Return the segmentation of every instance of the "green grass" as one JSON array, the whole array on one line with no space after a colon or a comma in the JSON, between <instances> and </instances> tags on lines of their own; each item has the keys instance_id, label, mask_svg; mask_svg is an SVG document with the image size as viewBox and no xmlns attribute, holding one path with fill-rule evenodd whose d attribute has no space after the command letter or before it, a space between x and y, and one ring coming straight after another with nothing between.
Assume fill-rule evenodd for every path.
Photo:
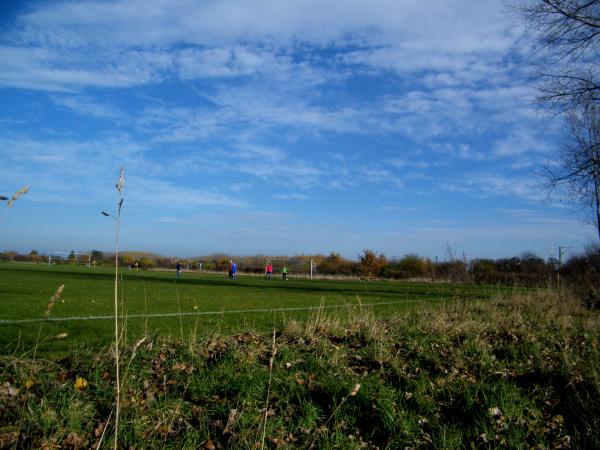
<instances>
[{"instance_id":1,"label":"green grass","mask_svg":"<svg viewBox=\"0 0 600 450\"><path fill-rule=\"evenodd\" d=\"M600 314L586 309L576 299L544 291L501 298L431 304L430 308L410 310L410 314L378 315L369 308L312 311L305 320L288 319L277 327L272 381L269 387L269 361L273 354L272 333L262 332L227 335L216 333L182 341L153 335L139 344L123 346L122 405L118 448L225 448L260 449L266 394L270 390L266 427L266 448L372 449L421 448L600 448ZM19 448L97 448L100 431L114 408L115 373L112 353L83 344L73 346L68 356L56 361L0 355L0 442ZM110 423L102 446L110 446L114 435L114 423ZM78 376L87 379L87 389L74 388ZM361 386L355 396L348 396L358 382Z\"/></svg>"},{"instance_id":2,"label":"green grass","mask_svg":"<svg viewBox=\"0 0 600 450\"><path fill-rule=\"evenodd\" d=\"M268 282L260 277L240 275L238 280L230 282L224 274L185 273L177 280L173 272L123 270L120 291L127 341L132 342L147 333L187 339L198 334L215 333L236 333L250 331L266 331L290 319L303 320L310 314L310 308L354 307L359 304L378 304L372 307L376 314L382 316L443 301L470 298L488 298L507 290L507 288L462 285L348 280L312 280L296 278L286 281L276 278ZM92 346L107 346L112 340L113 321L107 318L113 315L114 271L108 268L91 269L84 267L57 266L5 263L0 265L0 319L5 321L43 318L49 299L61 284L65 285L64 292L52 310L51 319L93 317L108 317L104 319L51 321L43 322L39 351L58 353L68 350L72 344L84 342ZM35 346L41 322L23 323L0 323L0 353L21 353ZM67 338L59 341L51 339L60 333L67 333ZM175 315L170 317L155 317L162 314Z\"/></svg>"}]
</instances>

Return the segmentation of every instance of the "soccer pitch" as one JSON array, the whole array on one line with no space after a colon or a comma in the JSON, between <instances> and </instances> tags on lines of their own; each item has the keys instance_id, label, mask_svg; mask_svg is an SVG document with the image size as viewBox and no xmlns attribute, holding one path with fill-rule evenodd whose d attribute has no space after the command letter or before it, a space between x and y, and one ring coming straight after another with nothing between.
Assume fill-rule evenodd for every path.
<instances>
[{"instance_id":1,"label":"soccer pitch","mask_svg":"<svg viewBox=\"0 0 600 450\"><path fill-rule=\"evenodd\" d=\"M228 280L227 275L185 272L179 279L171 272L122 270L119 288L119 313L126 339L131 342L148 333L167 337L189 339L199 335L271 330L289 319L305 320L318 309L343 314L349 308L367 308L378 315L388 315L459 298L487 298L507 290L503 288L467 285L349 280L274 279L268 282L261 277L239 275L238 280ZM64 352L82 343L94 346L105 346L112 342L114 330L114 269L40 265L4 263L0 265L0 350L1 354L26 352L38 343L39 352ZM64 284L64 289L46 321L44 317L50 299L59 286ZM56 339L62 333L67 333L66 338Z\"/></svg>"}]
</instances>

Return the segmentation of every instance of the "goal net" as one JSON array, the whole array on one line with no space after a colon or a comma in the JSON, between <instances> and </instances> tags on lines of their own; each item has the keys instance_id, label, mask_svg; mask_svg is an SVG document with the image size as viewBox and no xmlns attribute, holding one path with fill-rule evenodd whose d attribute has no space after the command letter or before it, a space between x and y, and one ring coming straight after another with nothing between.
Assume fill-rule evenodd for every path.
<instances>
[{"instance_id":1,"label":"goal net","mask_svg":"<svg viewBox=\"0 0 600 450\"><path fill-rule=\"evenodd\" d=\"M199 271L206 271L227 272L230 262L235 262L237 275L250 274L257 276L264 276L268 262L270 261L273 269L272 278L276 278L283 279L283 270L285 267L287 274L287 278L308 278L312 279L316 271L316 263L310 259L302 258L294 258L270 257L262 255L250 256L239 256L218 255L211 256L197 262L193 268Z\"/></svg>"},{"instance_id":2,"label":"goal net","mask_svg":"<svg viewBox=\"0 0 600 450\"><path fill-rule=\"evenodd\" d=\"M272 277L284 278L284 269L287 274L287 278L293 277L298 278L308 278L312 279L317 265L312 260L306 259L295 259L273 258L265 260L263 268L263 273L266 266L270 261L273 268Z\"/></svg>"},{"instance_id":3,"label":"goal net","mask_svg":"<svg viewBox=\"0 0 600 450\"><path fill-rule=\"evenodd\" d=\"M81 252L77 252L71 251L72 252L52 251L48 256L48 263L49 267L60 264L62 265L85 266L90 267L92 262L90 253Z\"/></svg>"}]
</instances>

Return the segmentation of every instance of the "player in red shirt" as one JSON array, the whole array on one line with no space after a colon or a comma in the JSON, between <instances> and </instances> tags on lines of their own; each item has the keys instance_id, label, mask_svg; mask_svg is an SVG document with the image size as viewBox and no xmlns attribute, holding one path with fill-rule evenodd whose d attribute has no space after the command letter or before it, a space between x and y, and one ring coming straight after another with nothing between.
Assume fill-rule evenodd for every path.
<instances>
[{"instance_id":1,"label":"player in red shirt","mask_svg":"<svg viewBox=\"0 0 600 450\"><path fill-rule=\"evenodd\" d=\"M269 260L265 268L265 279L270 280L271 280L273 269L272 263Z\"/></svg>"}]
</instances>

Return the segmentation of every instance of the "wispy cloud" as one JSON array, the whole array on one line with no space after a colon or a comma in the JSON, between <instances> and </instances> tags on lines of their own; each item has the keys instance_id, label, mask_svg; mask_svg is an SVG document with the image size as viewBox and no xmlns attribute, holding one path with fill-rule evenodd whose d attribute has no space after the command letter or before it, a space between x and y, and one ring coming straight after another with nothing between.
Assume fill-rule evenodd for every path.
<instances>
[{"instance_id":1,"label":"wispy cloud","mask_svg":"<svg viewBox=\"0 0 600 450\"><path fill-rule=\"evenodd\" d=\"M157 179L151 179L144 177L135 176L130 178L128 185L128 201L135 205L156 209L159 211L180 210L193 210L200 206L236 207L236 208L249 206L245 202L222 193L211 190L203 190L179 185L174 182Z\"/></svg>"},{"instance_id":2,"label":"wispy cloud","mask_svg":"<svg viewBox=\"0 0 600 450\"><path fill-rule=\"evenodd\" d=\"M308 196L304 194L295 193L292 193L288 194L278 194L271 196L275 199L282 200L303 200L308 199Z\"/></svg>"},{"instance_id":3,"label":"wispy cloud","mask_svg":"<svg viewBox=\"0 0 600 450\"><path fill-rule=\"evenodd\" d=\"M408 207L404 206L388 205L384 205L386 206L381 206L379 209L383 211L398 212L413 212L420 211L424 208L420 207Z\"/></svg>"},{"instance_id":4,"label":"wispy cloud","mask_svg":"<svg viewBox=\"0 0 600 450\"><path fill-rule=\"evenodd\" d=\"M478 173L476 174L468 174L461 178L450 179L440 183L440 187L446 191L470 194L477 197L514 197L529 201L539 202L545 200L544 192L541 188L541 180L531 177L525 178L512 175L503 175L491 173Z\"/></svg>"},{"instance_id":5,"label":"wispy cloud","mask_svg":"<svg viewBox=\"0 0 600 450\"><path fill-rule=\"evenodd\" d=\"M523 55L526 45L497 0L452 0L431 4L417 0L326 0L278 0L201 2L190 0L131 0L47 2L32 0L0 31L0 86L6 94L0 107L0 184L35 176L36 190L30 201L61 203L62 211L106 204L116 168L126 165L128 177L127 207L145 223L176 229L200 239L219 237L231 247L276 249L269 234L294 235L298 246L309 252L312 242L336 242L354 256L353 245L366 235L364 245L391 246L384 230L403 226L398 221L423 217L420 231L404 229L404 238L425 240L430 245L437 231L441 240L463 239L458 223L446 223L452 218L431 216L451 203L461 212L473 204L484 205L482 214L498 215L497 205L504 205L511 224L529 225L538 219L518 210L556 210L539 202L544 195L530 169L539 164L553 165L557 126L535 127L539 118L531 102L535 92ZM308 208L310 200L319 199L319 208ZM377 214L356 214L364 208ZM280 212L297 210L297 217ZM379 224L374 216L388 217Z\"/></svg>"},{"instance_id":6,"label":"wispy cloud","mask_svg":"<svg viewBox=\"0 0 600 450\"><path fill-rule=\"evenodd\" d=\"M539 132L537 133L530 129L519 127L511 130L510 134L495 143L493 149L493 155L501 157L513 157L521 155L525 153L548 153L552 148L549 143L542 139Z\"/></svg>"},{"instance_id":7,"label":"wispy cloud","mask_svg":"<svg viewBox=\"0 0 600 450\"><path fill-rule=\"evenodd\" d=\"M51 98L58 106L79 114L104 119L127 119L127 114L122 109L105 101L101 101L87 96L56 96L56 95Z\"/></svg>"}]
</instances>

